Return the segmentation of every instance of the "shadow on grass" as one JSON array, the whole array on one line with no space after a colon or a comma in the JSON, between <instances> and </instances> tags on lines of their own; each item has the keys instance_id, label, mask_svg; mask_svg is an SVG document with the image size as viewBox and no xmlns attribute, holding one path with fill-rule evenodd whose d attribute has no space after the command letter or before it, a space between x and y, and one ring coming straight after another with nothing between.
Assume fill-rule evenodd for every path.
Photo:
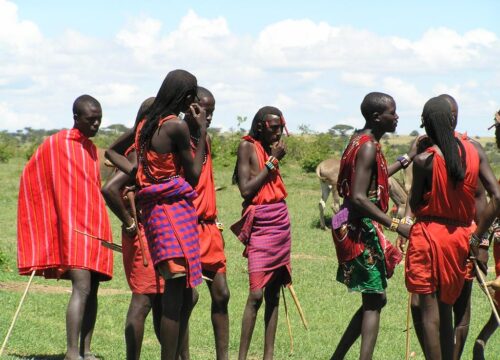
<instances>
[{"instance_id":1,"label":"shadow on grass","mask_svg":"<svg viewBox=\"0 0 500 360\"><path fill-rule=\"evenodd\" d=\"M63 360L65 356L65 354L64 353L60 354L54 354L50 355L46 354L38 354L26 355L22 355L12 354L11 352L10 356L15 359L30 360Z\"/></svg>"},{"instance_id":2,"label":"shadow on grass","mask_svg":"<svg viewBox=\"0 0 500 360\"><path fill-rule=\"evenodd\" d=\"M320 225L320 221L318 217L317 219L315 219L311 222L310 227L314 229L321 229ZM326 215L325 217L325 221L326 229L331 229L331 225L332 217L331 215Z\"/></svg>"},{"instance_id":3,"label":"shadow on grass","mask_svg":"<svg viewBox=\"0 0 500 360\"><path fill-rule=\"evenodd\" d=\"M26 360L63 360L65 356L65 354L64 353L60 354L41 354L23 355L11 354L13 353L9 354L13 359ZM101 357L99 354L98 359L103 360L105 360L105 357Z\"/></svg>"}]
</instances>

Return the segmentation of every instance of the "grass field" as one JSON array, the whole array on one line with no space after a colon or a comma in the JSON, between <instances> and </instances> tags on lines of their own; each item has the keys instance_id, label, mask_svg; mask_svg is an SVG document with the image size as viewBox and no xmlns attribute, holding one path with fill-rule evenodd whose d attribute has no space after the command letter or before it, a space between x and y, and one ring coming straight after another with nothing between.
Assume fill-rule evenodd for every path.
<instances>
[{"instance_id":1,"label":"grass field","mask_svg":"<svg viewBox=\"0 0 500 360\"><path fill-rule=\"evenodd\" d=\"M287 164L282 170L289 193L288 204L291 216L293 241L292 260L294 287L300 299L310 327L309 331L304 330L290 297L287 297L294 337L294 354L289 356L289 341L283 309L281 305L275 350L275 359L329 359L349 320L360 304L360 295L346 292L345 287L335 281L337 263L330 233L319 229L317 204L320 194L318 181L313 174L305 174L295 164ZM68 282L35 278L33 291L29 293L6 349L6 359L61 359L65 349L65 312L70 293ZM0 166L0 177L4 186L0 196L0 256L1 267L0 278L0 340L3 340L28 278L16 275L16 222L18 183L24 160L14 159ZM241 318L248 291L246 261L241 255L243 247L227 228L240 217L241 199L237 188L231 185L232 167L216 168L216 185L227 187L217 193L219 216L226 226L225 236L228 265L228 280L231 293L230 308L230 358L235 360L238 350ZM102 284L99 299L99 311L92 349L101 359L125 359L124 323L130 297L124 275L120 255L115 253L114 279ZM407 293L404 284L403 267L399 265L388 287L388 304L383 312L374 359L404 359ZM194 360L215 359L213 334L210 321L210 300L206 285L199 288L200 298L191 318L191 355ZM486 298L475 285L472 298L473 318L463 359L471 358L472 343L490 314ZM148 319L142 354L144 359L159 359L159 347L153 333L151 319ZM259 314L250 351L250 359L262 359L263 337L263 307ZM500 333L489 341L486 357L493 360L500 349ZM120 242L120 225L112 215L114 242ZM414 359L424 359L412 331L412 351L416 352ZM358 359L359 340L348 355L347 359Z\"/></svg>"}]
</instances>

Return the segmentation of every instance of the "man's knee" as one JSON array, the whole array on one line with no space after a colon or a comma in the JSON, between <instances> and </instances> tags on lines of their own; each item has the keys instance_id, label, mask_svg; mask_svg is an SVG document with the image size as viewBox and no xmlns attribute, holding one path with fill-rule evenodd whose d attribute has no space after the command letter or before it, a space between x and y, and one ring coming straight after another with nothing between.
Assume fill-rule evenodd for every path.
<instances>
[{"instance_id":1,"label":"man's knee","mask_svg":"<svg viewBox=\"0 0 500 360\"><path fill-rule=\"evenodd\" d=\"M212 304L216 306L218 308L227 308L228 303L230 298L230 292L226 282L225 281L212 285L212 289L211 293L212 297Z\"/></svg>"},{"instance_id":2,"label":"man's knee","mask_svg":"<svg viewBox=\"0 0 500 360\"><path fill-rule=\"evenodd\" d=\"M381 294L363 294L363 305L362 305L364 310L381 310L387 303L387 298L385 294L385 293Z\"/></svg>"},{"instance_id":3,"label":"man's knee","mask_svg":"<svg viewBox=\"0 0 500 360\"><path fill-rule=\"evenodd\" d=\"M263 290L261 289L255 291L251 291L248 297L247 303L251 306L256 310L258 310L262 304L263 300Z\"/></svg>"}]
</instances>

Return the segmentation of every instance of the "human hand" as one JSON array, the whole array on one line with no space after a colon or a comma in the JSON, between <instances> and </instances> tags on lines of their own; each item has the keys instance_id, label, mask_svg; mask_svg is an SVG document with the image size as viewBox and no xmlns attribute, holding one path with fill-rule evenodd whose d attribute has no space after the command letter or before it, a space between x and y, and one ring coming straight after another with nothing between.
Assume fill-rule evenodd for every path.
<instances>
[{"instance_id":1,"label":"human hand","mask_svg":"<svg viewBox=\"0 0 500 360\"><path fill-rule=\"evenodd\" d=\"M405 250L407 243L408 239L400 235L399 234L396 240L396 246L402 254L405 254L406 252L406 248Z\"/></svg>"},{"instance_id":2,"label":"human hand","mask_svg":"<svg viewBox=\"0 0 500 360\"><path fill-rule=\"evenodd\" d=\"M205 109L198 104L196 103L192 103L194 104L191 104L189 109L190 109L191 116L194 120L199 129L206 129L207 123L206 117L206 113Z\"/></svg>"},{"instance_id":3,"label":"human hand","mask_svg":"<svg viewBox=\"0 0 500 360\"><path fill-rule=\"evenodd\" d=\"M476 259L478 263L478 265L482 272L483 272L486 276L488 267L487 268L488 256L488 250L480 247L479 246Z\"/></svg>"},{"instance_id":4,"label":"human hand","mask_svg":"<svg viewBox=\"0 0 500 360\"><path fill-rule=\"evenodd\" d=\"M286 146L282 139L280 139L280 140L272 145L271 146L271 155L280 160L285 156L286 152Z\"/></svg>"},{"instance_id":5,"label":"human hand","mask_svg":"<svg viewBox=\"0 0 500 360\"><path fill-rule=\"evenodd\" d=\"M397 233L405 238L408 238L410 233L411 227L411 225L407 224L399 223L397 229Z\"/></svg>"}]
</instances>

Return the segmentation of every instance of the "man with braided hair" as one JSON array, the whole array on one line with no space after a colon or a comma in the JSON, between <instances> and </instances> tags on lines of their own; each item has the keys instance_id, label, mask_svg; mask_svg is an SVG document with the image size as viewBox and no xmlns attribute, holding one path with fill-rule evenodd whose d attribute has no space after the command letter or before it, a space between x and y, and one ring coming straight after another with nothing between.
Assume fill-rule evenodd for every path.
<instances>
[{"instance_id":1,"label":"man with braided hair","mask_svg":"<svg viewBox=\"0 0 500 360\"><path fill-rule=\"evenodd\" d=\"M286 154L285 146L281 138L285 123L281 110L274 107L267 106L260 109L254 117L250 131L240 142L233 179L237 183L243 200L243 218L230 228L245 245L244 256L248 257L249 293L243 316L238 360L245 360L247 356L258 310L265 299L265 338L263 359L272 359L277 324L280 286L291 283L290 253L291 249L291 236L289 215L285 200L287 193L279 169L279 162Z\"/></svg>"},{"instance_id":2,"label":"man with braided hair","mask_svg":"<svg viewBox=\"0 0 500 360\"><path fill-rule=\"evenodd\" d=\"M200 284L202 279L199 238L197 228L197 214L192 202L196 195L194 188L198 183L202 168L206 142L206 117L205 110L195 103L197 88L197 79L185 70L175 70L168 73L144 119L138 124L135 134L135 148L138 154L138 162L136 182L140 188L137 195L143 223L153 263L164 279L166 290L163 295L160 337L161 347L161 360L175 360L179 357L187 332L189 316L197 300L197 293L194 287ZM177 116L181 113L189 112L199 128L200 140L196 147L193 158L188 124ZM135 169L131 164L123 169Z\"/></svg>"},{"instance_id":3,"label":"man with braided hair","mask_svg":"<svg viewBox=\"0 0 500 360\"><path fill-rule=\"evenodd\" d=\"M496 214L500 192L484 152L479 144L470 142L466 136L456 136L453 125L454 120L450 103L443 97L437 97L429 100L424 106L422 119L427 135L432 143L414 159L413 178L410 200L411 209L416 215L416 221L411 230L406 262L406 284L408 291L417 295L421 315L424 351L427 358L436 359L453 359L453 330L451 312L452 306L459 297L465 281L466 261L470 251L477 255L478 238L484 233ZM475 230L473 226L478 178L481 181L493 200L483 213L483 217ZM470 245L469 240L474 232Z\"/></svg>"}]
</instances>

